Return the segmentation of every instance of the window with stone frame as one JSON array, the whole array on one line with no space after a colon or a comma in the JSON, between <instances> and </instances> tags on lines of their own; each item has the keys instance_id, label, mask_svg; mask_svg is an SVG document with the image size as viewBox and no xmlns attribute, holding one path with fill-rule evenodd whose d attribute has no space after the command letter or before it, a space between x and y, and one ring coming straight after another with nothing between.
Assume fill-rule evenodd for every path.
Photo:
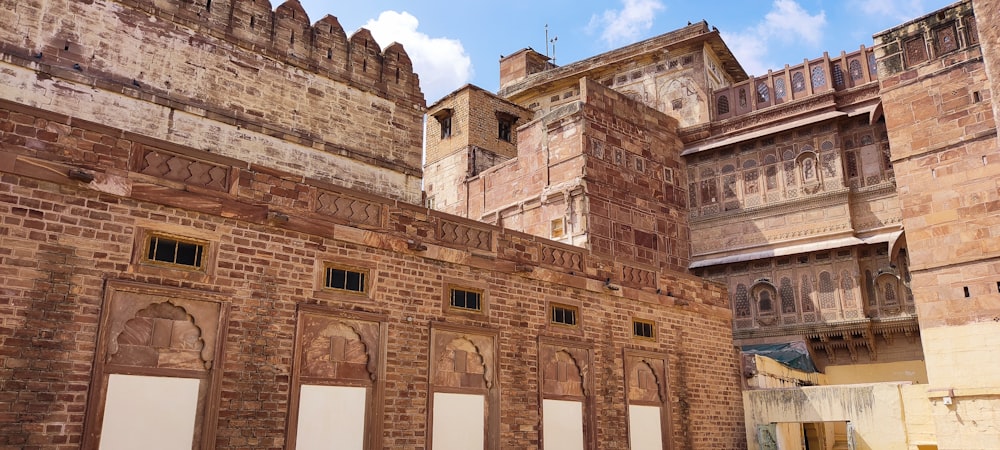
<instances>
[{"instance_id":1,"label":"window with stone frame","mask_svg":"<svg viewBox=\"0 0 1000 450\"><path fill-rule=\"evenodd\" d=\"M579 308L576 306L557 303L551 303L549 306L549 323L561 326L577 327L579 323Z\"/></svg>"},{"instance_id":2,"label":"window with stone frame","mask_svg":"<svg viewBox=\"0 0 1000 450\"><path fill-rule=\"evenodd\" d=\"M160 265L167 267L204 271L208 244L209 242L157 232L150 232L146 234L145 245L146 250L143 255L143 262Z\"/></svg>"},{"instance_id":3,"label":"window with stone frame","mask_svg":"<svg viewBox=\"0 0 1000 450\"><path fill-rule=\"evenodd\" d=\"M843 70L839 63L834 63L831 69L834 85L835 88L840 89L845 87L845 82Z\"/></svg>"},{"instance_id":4,"label":"window with stone frame","mask_svg":"<svg viewBox=\"0 0 1000 450\"><path fill-rule=\"evenodd\" d=\"M730 111L730 107L728 97L725 94L717 98L717 112L720 116L728 114Z\"/></svg>"},{"instance_id":5,"label":"window with stone frame","mask_svg":"<svg viewBox=\"0 0 1000 450\"><path fill-rule=\"evenodd\" d=\"M505 142L513 142L513 127L517 120L517 116L505 112L497 111L496 115L498 127L498 139Z\"/></svg>"},{"instance_id":6,"label":"window with stone frame","mask_svg":"<svg viewBox=\"0 0 1000 450\"><path fill-rule=\"evenodd\" d=\"M450 108L444 108L431 115L438 121L440 130L440 139L445 139L451 137L452 133L452 122L453 110Z\"/></svg>"},{"instance_id":7,"label":"window with stone frame","mask_svg":"<svg viewBox=\"0 0 1000 450\"><path fill-rule=\"evenodd\" d=\"M759 193L759 172L757 168L757 161L753 159L748 159L743 162L743 175L744 193L747 195L755 195Z\"/></svg>"},{"instance_id":8,"label":"window with stone frame","mask_svg":"<svg viewBox=\"0 0 1000 450\"><path fill-rule=\"evenodd\" d=\"M809 275L803 274L801 278L800 289L800 298L802 305L802 312L815 312L815 305L812 299L812 285L809 279Z\"/></svg>"},{"instance_id":9,"label":"window with stone frame","mask_svg":"<svg viewBox=\"0 0 1000 450\"><path fill-rule=\"evenodd\" d=\"M758 103L768 103L770 100L770 94L768 86L765 82L759 82L756 89L757 95L757 99Z\"/></svg>"},{"instance_id":10,"label":"window with stone frame","mask_svg":"<svg viewBox=\"0 0 1000 450\"><path fill-rule=\"evenodd\" d=\"M751 313L749 303L749 298L747 288L745 284L740 283L737 286L733 295L734 310L737 317L750 317Z\"/></svg>"},{"instance_id":11,"label":"window with stone frame","mask_svg":"<svg viewBox=\"0 0 1000 450\"><path fill-rule=\"evenodd\" d=\"M851 79L856 81L863 79L863 71L861 63L858 59L853 59L849 61L849 71Z\"/></svg>"},{"instance_id":12,"label":"window with stone frame","mask_svg":"<svg viewBox=\"0 0 1000 450\"><path fill-rule=\"evenodd\" d=\"M775 89L775 97L776 101L783 101L786 97L787 93L786 90L786 86L784 78L777 78L774 83Z\"/></svg>"},{"instance_id":13,"label":"window with stone frame","mask_svg":"<svg viewBox=\"0 0 1000 450\"><path fill-rule=\"evenodd\" d=\"M783 277L780 282L780 291L782 314L794 314L796 311L794 293L794 288L791 281L788 277Z\"/></svg>"},{"instance_id":14,"label":"window with stone frame","mask_svg":"<svg viewBox=\"0 0 1000 450\"><path fill-rule=\"evenodd\" d=\"M826 86L827 83L825 73L821 66L814 66L811 71L811 77L812 87L815 89Z\"/></svg>"},{"instance_id":15,"label":"window with stone frame","mask_svg":"<svg viewBox=\"0 0 1000 450\"><path fill-rule=\"evenodd\" d=\"M959 43L957 37L957 32L954 23L952 23L934 30L934 41L936 54L940 55L954 51L959 48Z\"/></svg>"},{"instance_id":16,"label":"window with stone frame","mask_svg":"<svg viewBox=\"0 0 1000 450\"><path fill-rule=\"evenodd\" d=\"M796 93L805 91L805 81L803 73L800 71L795 71L792 76L792 90Z\"/></svg>"}]
</instances>

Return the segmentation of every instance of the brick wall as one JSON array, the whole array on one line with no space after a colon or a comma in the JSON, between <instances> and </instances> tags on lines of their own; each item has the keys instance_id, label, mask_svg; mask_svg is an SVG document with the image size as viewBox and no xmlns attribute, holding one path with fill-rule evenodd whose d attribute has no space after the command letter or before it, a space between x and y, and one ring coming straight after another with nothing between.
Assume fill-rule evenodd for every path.
<instances>
[{"instance_id":1,"label":"brick wall","mask_svg":"<svg viewBox=\"0 0 1000 450\"><path fill-rule=\"evenodd\" d=\"M275 170L7 102L0 114L4 150L0 165L0 261L5 301L0 306L2 348L0 376L5 380L0 398L2 446L79 448L93 386L91 379L108 282L132 281L141 289L182 288L188 298L213 297L228 305L217 420L208 424L219 448L280 448L284 445L297 305L314 304L348 316L364 312L380 315L387 330L383 384L384 436L380 444L386 448L422 448L427 441L429 329L439 323L480 327L497 332L498 385L503 386L499 440L501 448L534 448L539 436L537 337L569 339L591 349L593 356L595 441L604 449L627 441L622 353L626 348L653 351L666 356L675 448L743 448L742 413L737 366L723 289L687 275L666 273L660 276L670 295L627 287L610 291L596 275L608 261L583 250L472 222ZM158 231L205 240L218 254L205 275L150 266L137 260L140 232ZM317 287L323 261L369 265L374 279L370 300L361 301L326 295ZM484 286L490 302L489 314L477 317L446 313L442 303L446 280L457 279ZM229 174L220 180L178 180L143 163L156 156L171 155L171 164ZM546 300L569 302L580 307L581 323L577 331L565 332L547 325ZM631 317L654 319L659 336L654 343L631 338ZM411 239L427 247L407 249ZM59 134L45 131L58 124Z\"/></svg>"}]
</instances>

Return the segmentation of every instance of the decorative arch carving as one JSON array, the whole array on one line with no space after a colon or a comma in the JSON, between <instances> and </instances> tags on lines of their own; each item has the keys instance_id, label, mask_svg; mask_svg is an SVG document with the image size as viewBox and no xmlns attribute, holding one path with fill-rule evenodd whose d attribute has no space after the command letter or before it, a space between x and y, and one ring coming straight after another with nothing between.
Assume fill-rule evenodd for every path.
<instances>
[{"instance_id":1,"label":"decorative arch carving","mask_svg":"<svg viewBox=\"0 0 1000 450\"><path fill-rule=\"evenodd\" d=\"M211 369L212 361L204 359L205 342L201 330L195 322L193 317L183 308L165 301L152 304L136 312L135 316L125 322L121 330L109 343L108 362L122 365L161 368L177 368L203 371Z\"/></svg>"},{"instance_id":2,"label":"decorative arch carving","mask_svg":"<svg viewBox=\"0 0 1000 450\"><path fill-rule=\"evenodd\" d=\"M817 157L815 153L811 151L811 147L808 147L808 150L805 150L796 157L796 164L799 169L800 180L804 184L819 183L819 170Z\"/></svg>"},{"instance_id":3,"label":"decorative arch carving","mask_svg":"<svg viewBox=\"0 0 1000 450\"><path fill-rule=\"evenodd\" d=\"M629 385L628 396L630 401L653 402L662 402L666 396L666 385L658 374L662 372L663 360L652 360L647 358L643 358L635 361L629 371L628 381Z\"/></svg>"},{"instance_id":4,"label":"decorative arch carving","mask_svg":"<svg viewBox=\"0 0 1000 450\"><path fill-rule=\"evenodd\" d=\"M343 380L366 380L375 381L377 377L376 360L371 353L378 331L378 325L337 319L329 316L307 315L303 317L302 334L302 363L301 376Z\"/></svg>"},{"instance_id":5,"label":"decorative arch carving","mask_svg":"<svg viewBox=\"0 0 1000 450\"><path fill-rule=\"evenodd\" d=\"M477 343L473 340L481 340L466 335L456 336L449 333L442 333L435 338L436 358L434 368L433 383L437 386L444 386L458 388L467 388L490 389L493 384L493 373L491 361L493 355L491 341Z\"/></svg>"},{"instance_id":6,"label":"decorative arch carving","mask_svg":"<svg viewBox=\"0 0 1000 450\"><path fill-rule=\"evenodd\" d=\"M885 272L877 275L875 279L875 292L878 299L879 309L885 313L894 314L901 311L904 299L902 290L900 289L901 285L899 277L895 274L890 272Z\"/></svg>"},{"instance_id":7,"label":"decorative arch carving","mask_svg":"<svg viewBox=\"0 0 1000 450\"><path fill-rule=\"evenodd\" d=\"M697 85L691 77L687 76L684 76L658 83L656 93L660 104L658 109L663 112L669 112L673 101L680 101L683 110L671 112L675 115L680 114L678 118L682 126L693 125L702 122L702 108L696 107L684 107L684 105L696 105L703 104L705 100L701 94Z\"/></svg>"},{"instance_id":8,"label":"decorative arch carving","mask_svg":"<svg viewBox=\"0 0 1000 450\"><path fill-rule=\"evenodd\" d=\"M199 370L211 370L215 359L220 310L217 303L123 291L115 292L109 309L107 349L105 361L109 363L147 367L181 368Z\"/></svg>"},{"instance_id":9,"label":"decorative arch carving","mask_svg":"<svg viewBox=\"0 0 1000 450\"><path fill-rule=\"evenodd\" d=\"M590 362L589 351L585 349L559 345L548 345L542 344L540 351L540 364L542 379L542 391L544 395L578 397L585 397L589 395Z\"/></svg>"},{"instance_id":10,"label":"decorative arch carving","mask_svg":"<svg viewBox=\"0 0 1000 450\"><path fill-rule=\"evenodd\" d=\"M752 304L757 314L757 322L762 325L772 325L776 323L780 306L780 302L778 292L775 286L767 280L758 280L750 289L750 295L752 299Z\"/></svg>"}]
</instances>

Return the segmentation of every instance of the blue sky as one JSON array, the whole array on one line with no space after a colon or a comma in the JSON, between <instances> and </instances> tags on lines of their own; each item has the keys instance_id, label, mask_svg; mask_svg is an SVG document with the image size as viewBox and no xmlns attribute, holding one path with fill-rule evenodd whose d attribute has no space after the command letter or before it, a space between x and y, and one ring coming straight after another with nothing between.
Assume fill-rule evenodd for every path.
<instances>
[{"instance_id":1,"label":"blue sky","mask_svg":"<svg viewBox=\"0 0 1000 450\"><path fill-rule=\"evenodd\" d=\"M704 20L721 31L725 40L748 72L753 75L822 56L824 50L832 55L871 45L873 34L950 4L953 0L722 0L698 2L687 0L505 0L501 2L440 0L357 0L350 2L331 0L300 0L313 22L328 14L336 16L349 35L361 27L368 28L382 48L394 41L402 43L413 61L429 105L467 82L491 91L498 90L499 57L529 46L542 53L546 52L545 26L549 25L549 39L556 39L553 53L558 65L563 65L685 26L689 22ZM281 0L272 0L276 7Z\"/></svg>"}]
</instances>

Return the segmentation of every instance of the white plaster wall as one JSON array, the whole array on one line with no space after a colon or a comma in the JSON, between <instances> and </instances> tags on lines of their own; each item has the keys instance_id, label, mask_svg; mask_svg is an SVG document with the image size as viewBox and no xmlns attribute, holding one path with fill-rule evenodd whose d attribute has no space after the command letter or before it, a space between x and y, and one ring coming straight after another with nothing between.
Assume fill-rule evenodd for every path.
<instances>
[{"instance_id":1,"label":"white plaster wall","mask_svg":"<svg viewBox=\"0 0 1000 450\"><path fill-rule=\"evenodd\" d=\"M908 450L907 437L901 388L909 385L904 383L880 383L836 386L822 386L787 389L769 389L744 391L745 415L749 450L756 450L758 446L756 440L756 425L770 423L849 422L853 425L857 450Z\"/></svg>"},{"instance_id":2,"label":"white plaster wall","mask_svg":"<svg viewBox=\"0 0 1000 450\"><path fill-rule=\"evenodd\" d=\"M480 450L484 449L485 423L485 399L483 395L440 393L435 393L433 408L433 430L432 438L433 450Z\"/></svg>"},{"instance_id":3,"label":"white plaster wall","mask_svg":"<svg viewBox=\"0 0 1000 450\"><path fill-rule=\"evenodd\" d=\"M543 446L545 450L584 450L583 422L583 402L543 399Z\"/></svg>"},{"instance_id":4,"label":"white plaster wall","mask_svg":"<svg viewBox=\"0 0 1000 450\"><path fill-rule=\"evenodd\" d=\"M662 440L661 415L661 408L656 406L629 405L629 430L630 450L663 450Z\"/></svg>"},{"instance_id":5,"label":"white plaster wall","mask_svg":"<svg viewBox=\"0 0 1000 450\"><path fill-rule=\"evenodd\" d=\"M196 379L111 374L109 380L100 445L100 450L191 450L193 443L200 380Z\"/></svg>"},{"instance_id":6,"label":"white plaster wall","mask_svg":"<svg viewBox=\"0 0 1000 450\"><path fill-rule=\"evenodd\" d=\"M300 394L296 442L296 450L363 450L365 426L365 404L367 389L362 387L303 385L300 390Z\"/></svg>"}]
</instances>

